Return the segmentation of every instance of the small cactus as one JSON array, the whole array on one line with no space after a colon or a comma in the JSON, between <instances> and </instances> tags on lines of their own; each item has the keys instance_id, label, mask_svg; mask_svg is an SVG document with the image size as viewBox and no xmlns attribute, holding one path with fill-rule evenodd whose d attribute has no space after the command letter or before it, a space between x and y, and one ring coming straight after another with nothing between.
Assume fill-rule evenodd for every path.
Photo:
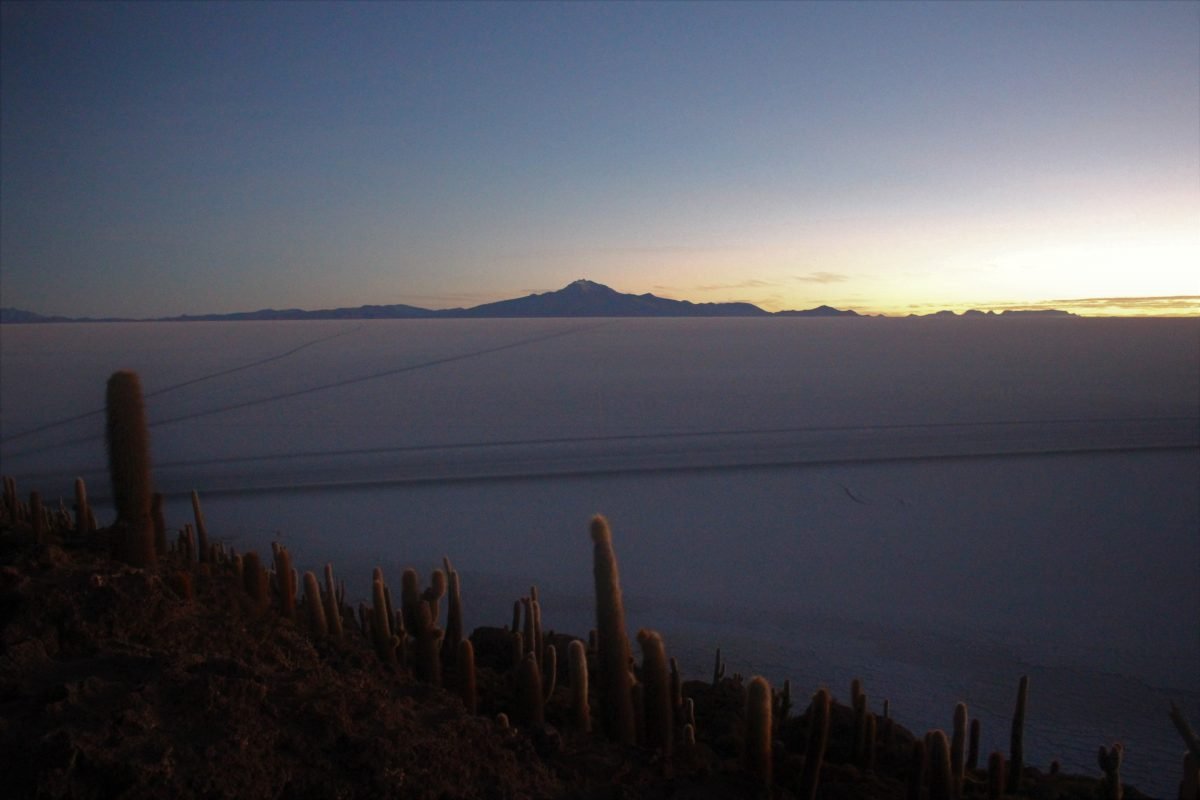
<instances>
[{"instance_id":1,"label":"small cactus","mask_svg":"<svg viewBox=\"0 0 1200 800\"><path fill-rule=\"evenodd\" d=\"M164 510L164 497L161 493L155 492L152 498L151 513L155 552L158 557L166 557L168 550L166 532L166 526ZM94 516L90 521L91 526L94 530Z\"/></svg>"},{"instance_id":2,"label":"small cactus","mask_svg":"<svg viewBox=\"0 0 1200 800\"><path fill-rule=\"evenodd\" d=\"M419 576L415 569L407 568L403 572L401 578L401 604L404 626L408 630L416 632L420 629L420 608L424 603L420 587L420 581Z\"/></svg>"},{"instance_id":3,"label":"small cactus","mask_svg":"<svg viewBox=\"0 0 1200 800\"><path fill-rule=\"evenodd\" d=\"M245 553L242 560L242 572L244 585L247 592L259 608L265 608L268 604L268 578L256 552L252 551Z\"/></svg>"},{"instance_id":4,"label":"small cactus","mask_svg":"<svg viewBox=\"0 0 1200 800\"><path fill-rule=\"evenodd\" d=\"M40 493L35 490L30 493L30 499L29 504L33 538L37 544L45 543L47 527L46 522L46 517Z\"/></svg>"},{"instance_id":5,"label":"small cactus","mask_svg":"<svg viewBox=\"0 0 1200 800\"><path fill-rule=\"evenodd\" d=\"M1122 800L1123 792L1120 776L1120 768L1123 756L1123 745L1119 742L1113 744L1111 748L1100 747L1098 753L1098 763L1103 773L1103 777L1099 784L1099 795L1102 800Z\"/></svg>"},{"instance_id":6,"label":"small cactus","mask_svg":"<svg viewBox=\"0 0 1200 800\"><path fill-rule=\"evenodd\" d=\"M545 677L544 681L544 691L546 703L550 702L555 690L557 682L557 659L556 648L552 645L547 645L544 650L542 672Z\"/></svg>"},{"instance_id":7,"label":"small cactus","mask_svg":"<svg viewBox=\"0 0 1200 800\"><path fill-rule=\"evenodd\" d=\"M536 725L544 724L544 700L541 677L536 658L532 653L527 653L523 659L518 674L518 700L521 718L526 722Z\"/></svg>"},{"instance_id":8,"label":"small cactus","mask_svg":"<svg viewBox=\"0 0 1200 800\"><path fill-rule=\"evenodd\" d=\"M819 782L822 763L828 742L831 712L831 697L827 689L821 689L813 696L808 712L808 736L803 770L801 775L799 797L803 800L813 800L816 796L817 786Z\"/></svg>"},{"instance_id":9,"label":"small cactus","mask_svg":"<svg viewBox=\"0 0 1200 800\"><path fill-rule=\"evenodd\" d=\"M332 563L327 563L324 567L325 590L323 597L325 615L330 635L339 639L343 633L343 625L341 609L337 597L337 591L334 581Z\"/></svg>"},{"instance_id":10,"label":"small cactus","mask_svg":"<svg viewBox=\"0 0 1200 800\"><path fill-rule=\"evenodd\" d=\"M195 528L197 536L197 551L199 563L206 563L210 561L208 533L198 494L194 489L191 493L191 501L195 523Z\"/></svg>"},{"instance_id":11,"label":"small cactus","mask_svg":"<svg viewBox=\"0 0 1200 800\"><path fill-rule=\"evenodd\" d=\"M577 729L587 733L591 731L590 709L588 699L588 673L586 648L581 640L572 640L568 648L569 675L572 689L572 718Z\"/></svg>"},{"instance_id":12,"label":"small cactus","mask_svg":"<svg viewBox=\"0 0 1200 800\"><path fill-rule=\"evenodd\" d=\"M988 800L999 800L1006 792L1006 766L1003 752L995 751L989 756L987 782L987 794Z\"/></svg>"},{"instance_id":13,"label":"small cactus","mask_svg":"<svg viewBox=\"0 0 1200 800\"><path fill-rule=\"evenodd\" d=\"M760 676L753 677L748 685L745 719L746 728L745 737L745 767L761 786L770 788L772 781L772 699L770 684Z\"/></svg>"},{"instance_id":14,"label":"small cactus","mask_svg":"<svg viewBox=\"0 0 1200 800\"><path fill-rule=\"evenodd\" d=\"M954 796L951 758L949 742L943 730L933 730L927 737L929 753L929 800L951 800Z\"/></svg>"},{"instance_id":15,"label":"small cactus","mask_svg":"<svg viewBox=\"0 0 1200 800\"><path fill-rule=\"evenodd\" d=\"M950 754L952 778L955 796L960 798L965 777L966 758L965 753L968 722L968 710L965 703L960 702L955 706L953 721L953 730Z\"/></svg>"},{"instance_id":16,"label":"small cactus","mask_svg":"<svg viewBox=\"0 0 1200 800\"><path fill-rule=\"evenodd\" d=\"M396 666L396 657L395 648L392 641L391 624L388 616L384 582L377 577L373 581L372 592L373 604L369 612L372 643L380 660L387 666L392 667Z\"/></svg>"},{"instance_id":17,"label":"small cactus","mask_svg":"<svg viewBox=\"0 0 1200 800\"><path fill-rule=\"evenodd\" d=\"M966 769L973 771L977 769L980 749L981 724L979 718L974 718L970 720L969 733L969 743Z\"/></svg>"},{"instance_id":18,"label":"small cactus","mask_svg":"<svg viewBox=\"0 0 1200 800\"><path fill-rule=\"evenodd\" d=\"M477 714L477 708L476 669L473 645L470 639L464 638L458 642L455 664L459 693L468 714Z\"/></svg>"},{"instance_id":19,"label":"small cactus","mask_svg":"<svg viewBox=\"0 0 1200 800\"><path fill-rule=\"evenodd\" d=\"M1020 789L1024 763L1023 735L1028 691L1028 676L1021 676L1019 683L1017 700L1012 723L1010 742L1009 772L1007 786L1010 792L1017 793Z\"/></svg>"},{"instance_id":20,"label":"small cactus","mask_svg":"<svg viewBox=\"0 0 1200 800\"><path fill-rule=\"evenodd\" d=\"M660 751L669 756L672 750L673 714L669 667L663 640L657 632L643 629L638 632L637 639L643 652L642 677L645 687L644 696L647 746L651 749Z\"/></svg>"},{"instance_id":21,"label":"small cactus","mask_svg":"<svg viewBox=\"0 0 1200 800\"><path fill-rule=\"evenodd\" d=\"M316 635L323 637L328 635L329 629L317 579L314 573L306 571L303 579L304 585L305 613L308 623Z\"/></svg>"},{"instance_id":22,"label":"small cactus","mask_svg":"<svg viewBox=\"0 0 1200 800\"><path fill-rule=\"evenodd\" d=\"M277 587L280 598L281 613L287 618L294 619L296 615L296 592L297 588L290 554L284 546L273 544ZM198 561L203 563L206 537L200 537L197 549Z\"/></svg>"},{"instance_id":23,"label":"small cactus","mask_svg":"<svg viewBox=\"0 0 1200 800\"><path fill-rule=\"evenodd\" d=\"M928 750L924 738L916 738L913 743L911 752L906 796L907 800L921 800L923 787L927 770Z\"/></svg>"},{"instance_id":24,"label":"small cactus","mask_svg":"<svg viewBox=\"0 0 1200 800\"><path fill-rule=\"evenodd\" d=\"M87 494L86 485L82 477L77 477L74 484L75 502L75 533L78 538L85 539L92 533L91 523L91 511Z\"/></svg>"}]
</instances>

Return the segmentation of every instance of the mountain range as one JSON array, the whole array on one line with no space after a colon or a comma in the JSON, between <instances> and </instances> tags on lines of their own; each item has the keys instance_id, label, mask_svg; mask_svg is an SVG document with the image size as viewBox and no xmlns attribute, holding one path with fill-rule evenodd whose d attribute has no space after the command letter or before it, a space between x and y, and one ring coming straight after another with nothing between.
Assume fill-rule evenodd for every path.
<instances>
[{"instance_id":1,"label":"mountain range","mask_svg":"<svg viewBox=\"0 0 1200 800\"><path fill-rule=\"evenodd\" d=\"M409 305L369 305L321 310L275 309L219 314L188 315L155 318L147 321L214 321L359 319L476 318L599 317L856 317L863 316L852 310L841 310L824 305L809 309L769 312L751 303L737 302L698 303L662 298L650 293L638 295L619 292L607 286L581 278L558 290L464 308L432 310ZM102 319L47 316L15 308L0 308L0 323L82 322L135 321L126 319L106 318ZM1048 316L1071 316L1065 311L1005 311L1000 314L969 311L962 315L995 316L1025 315ZM937 315L957 316L954 312L944 311Z\"/></svg>"}]
</instances>

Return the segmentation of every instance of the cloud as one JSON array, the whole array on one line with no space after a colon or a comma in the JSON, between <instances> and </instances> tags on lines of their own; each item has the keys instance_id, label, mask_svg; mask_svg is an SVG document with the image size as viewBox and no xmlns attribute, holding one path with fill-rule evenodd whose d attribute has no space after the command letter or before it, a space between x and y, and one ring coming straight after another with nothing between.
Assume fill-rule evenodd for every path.
<instances>
[{"instance_id":1,"label":"cloud","mask_svg":"<svg viewBox=\"0 0 1200 800\"><path fill-rule=\"evenodd\" d=\"M823 271L817 271L801 276L794 276L795 280L803 282L817 283L824 284L842 282L849 280L849 276L842 274Z\"/></svg>"},{"instance_id":2,"label":"cloud","mask_svg":"<svg viewBox=\"0 0 1200 800\"><path fill-rule=\"evenodd\" d=\"M1178 295L1172 296L1121 297L1063 299L1044 301L1038 305L1047 306L1058 304L1065 304L1080 308L1118 308L1134 310L1189 310L1200 314L1200 295Z\"/></svg>"}]
</instances>

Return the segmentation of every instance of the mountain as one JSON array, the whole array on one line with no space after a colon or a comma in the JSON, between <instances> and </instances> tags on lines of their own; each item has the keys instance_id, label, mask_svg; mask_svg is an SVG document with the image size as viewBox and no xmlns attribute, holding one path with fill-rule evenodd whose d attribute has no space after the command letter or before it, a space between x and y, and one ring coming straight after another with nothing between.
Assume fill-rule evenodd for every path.
<instances>
[{"instance_id":1,"label":"mountain","mask_svg":"<svg viewBox=\"0 0 1200 800\"><path fill-rule=\"evenodd\" d=\"M695 303L661 298L649 293L640 295L620 293L604 285L581 278L559 290L480 305L472 308L444 314L449 316L480 318L535 317L703 317L766 316L770 313L750 303Z\"/></svg>"},{"instance_id":2,"label":"mountain","mask_svg":"<svg viewBox=\"0 0 1200 800\"><path fill-rule=\"evenodd\" d=\"M803 310L788 310L776 312L776 316L819 317L856 317L861 316L858 312L851 310L840 310L826 305L822 305L811 309Z\"/></svg>"},{"instance_id":3,"label":"mountain","mask_svg":"<svg viewBox=\"0 0 1200 800\"><path fill-rule=\"evenodd\" d=\"M699 303L662 298L650 293L638 295L622 293L590 280L580 279L558 290L464 308L433 310L403 304L362 306L314 310L290 309L262 309L257 311L220 314L187 315L158 318L150 321L334 320L445 318L653 317L861 317L857 311L841 310L826 305L804 310L788 310L770 313L750 303L738 302ZM0 308L0 323L87 322L119 321L114 319L96 319L47 316L15 308ZM1000 313L972 310L962 313L962 317L995 316L1067 317L1076 315L1056 310L1006 310ZM911 316L959 317L954 311L940 311L935 314Z\"/></svg>"}]
</instances>

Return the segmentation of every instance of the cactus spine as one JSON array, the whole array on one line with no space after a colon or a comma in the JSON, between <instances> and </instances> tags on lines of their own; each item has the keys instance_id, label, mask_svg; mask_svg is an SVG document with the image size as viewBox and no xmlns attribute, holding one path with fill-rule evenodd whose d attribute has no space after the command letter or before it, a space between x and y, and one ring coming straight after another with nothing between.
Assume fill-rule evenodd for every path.
<instances>
[{"instance_id":1,"label":"cactus spine","mask_svg":"<svg viewBox=\"0 0 1200 800\"><path fill-rule=\"evenodd\" d=\"M128 370L115 372L108 380L106 395L106 435L110 476L118 521L114 551L118 558L132 565L145 567L154 564L156 557L150 511L152 494L150 472L149 437L140 379L136 373Z\"/></svg>"},{"instance_id":2,"label":"cactus spine","mask_svg":"<svg viewBox=\"0 0 1200 800\"><path fill-rule=\"evenodd\" d=\"M669 666L663 641L658 632L642 629L636 636L643 652L642 677L645 688L644 697L647 747L660 751L669 756L672 750L673 738L673 702Z\"/></svg>"},{"instance_id":3,"label":"cactus spine","mask_svg":"<svg viewBox=\"0 0 1200 800\"><path fill-rule=\"evenodd\" d=\"M584 732L591 732L590 708L588 701L588 677L586 648L582 641L573 639L568 647L569 674L572 690L572 716L576 728Z\"/></svg>"},{"instance_id":4,"label":"cactus spine","mask_svg":"<svg viewBox=\"0 0 1200 800\"><path fill-rule=\"evenodd\" d=\"M629 670L630 652L625 626L624 613L616 558L612 545L610 528L604 517L597 515L591 520L590 531L594 546L594 574L599 652L598 656L599 692L606 732L610 738L622 744L631 745L636 743L636 728Z\"/></svg>"},{"instance_id":5,"label":"cactus spine","mask_svg":"<svg viewBox=\"0 0 1200 800\"><path fill-rule=\"evenodd\" d=\"M1020 790L1024 761L1023 740L1024 724L1028 691L1028 676L1021 676L1019 683L1017 700L1011 729L1009 774L1007 782L1007 786L1010 792L1016 793Z\"/></svg>"},{"instance_id":6,"label":"cactus spine","mask_svg":"<svg viewBox=\"0 0 1200 800\"><path fill-rule=\"evenodd\" d=\"M811 800L815 797L820 775L821 767L828 740L831 711L831 698L827 689L821 689L813 696L808 712L808 737L803 770L801 776L799 796L803 800Z\"/></svg>"}]
</instances>

